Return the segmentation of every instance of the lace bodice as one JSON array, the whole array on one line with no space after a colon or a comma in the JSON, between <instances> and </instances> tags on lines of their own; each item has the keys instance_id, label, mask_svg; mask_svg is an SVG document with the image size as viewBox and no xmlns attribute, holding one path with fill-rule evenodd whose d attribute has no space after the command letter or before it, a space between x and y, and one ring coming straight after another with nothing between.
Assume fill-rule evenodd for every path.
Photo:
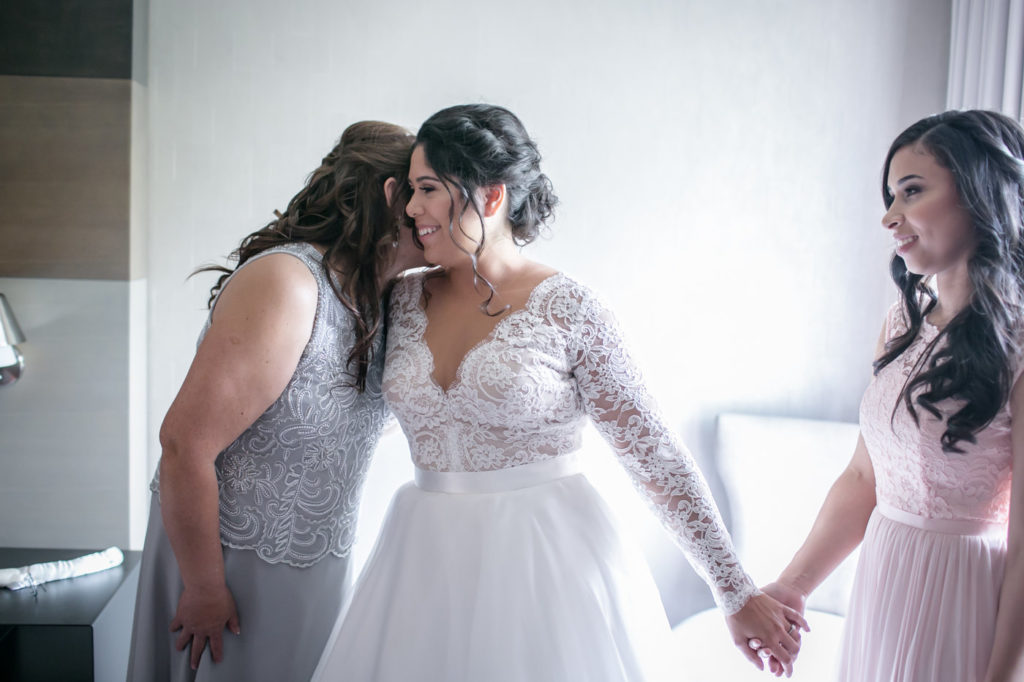
<instances>
[{"instance_id":1,"label":"lace bodice","mask_svg":"<svg viewBox=\"0 0 1024 682\"><path fill-rule=\"evenodd\" d=\"M422 303L424 273L409 276L396 286L392 298L383 390L407 437L416 466L427 470L450 472L498 470L541 461L578 450L585 419L590 418L621 460L635 484L673 534L727 613L736 612L757 590L740 565L707 485L689 452L666 425L626 347L613 316L589 290L563 274L552 275L537 286L522 309L506 314L491 333L466 354L447 392L433 379L433 357L423 338L427 320Z\"/></svg>"},{"instance_id":2,"label":"lace bodice","mask_svg":"<svg viewBox=\"0 0 1024 682\"><path fill-rule=\"evenodd\" d=\"M372 455L389 414L381 392L382 354L378 346L369 368L363 394L350 385L352 378L347 371L347 358L356 338L352 317L334 293L323 270L319 252L308 244L298 243L271 248L253 257L244 266L270 253L288 253L305 262L318 282L318 298L312 333L291 379L278 399L215 460L219 488L221 543L234 548L252 549L267 563L284 563L299 567L312 565L327 555L347 556L352 548L361 490ZM150 489L159 493L159 467ZM200 343L210 325L209 318L199 337Z\"/></svg>"},{"instance_id":3,"label":"lace bodice","mask_svg":"<svg viewBox=\"0 0 1024 682\"><path fill-rule=\"evenodd\" d=\"M1009 407L1004 406L990 425L977 434L975 444L959 441L964 454L942 452L940 438L945 429L944 423L921 408L917 409L920 427L916 425L907 409L901 404L893 418L893 408L905 383L922 353L938 333L937 328L925 321L912 345L899 357L876 375L865 392L860 408L860 426L875 472L877 499L901 510L929 518L942 519L962 519L1006 523L1009 509L1012 457ZM902 303L893 304L887 316L885 337L888 341L907 330ZM947 415L957 408L956 402L948 401L938 407Z\"/></svg>"}]
</instances>

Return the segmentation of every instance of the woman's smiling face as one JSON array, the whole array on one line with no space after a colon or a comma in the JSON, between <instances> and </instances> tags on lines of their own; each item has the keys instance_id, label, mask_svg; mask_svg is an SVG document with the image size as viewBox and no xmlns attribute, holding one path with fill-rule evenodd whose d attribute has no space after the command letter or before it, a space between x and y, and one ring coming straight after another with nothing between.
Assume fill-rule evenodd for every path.
<instances>
[{"instance_id":1,"label":"woman's smiling face","mask_svg":"<svg viewBox=\"0 0 1024 682\"><path fill-rule=\"evenodd\" d=\"M406 214L414 220L417 237L422 245L427 262L433 265L448 267L470 259L470 254L476 251L483 233L479 216L469 203L463 200L458 188L443 182L429 165L422 145L418 145L412 153L408 181L413 193L406 207Z\"/></svg>"},{"instance_id":2,"label":"woman's smiling face","mask_svg":"<svg viewBox=\"0 0 1024 682\"><path fill-rule=\"evenodd\" d=\"M887 185L893 201L882 219L883 225L891 231L896 242L896 252L903 259L909 272L921 275L934 275L961 265L966 273L966 265L976 246L976 236L969 214L962 205L952 173L940 164L933 155L919 145L907 145L895 153L890 164Z\"/></svg>"}]
</instances>

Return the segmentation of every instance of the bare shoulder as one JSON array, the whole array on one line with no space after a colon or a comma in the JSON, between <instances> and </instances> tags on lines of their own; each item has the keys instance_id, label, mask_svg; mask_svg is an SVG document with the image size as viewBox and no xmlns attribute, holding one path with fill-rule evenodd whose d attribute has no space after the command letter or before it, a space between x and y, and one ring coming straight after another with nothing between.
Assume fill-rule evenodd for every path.
<instances>
[{"instance_id":1,"label":"bare shoulder","mask_svg":"<svg viewBox=\"0 0 1024 682\"><path fill-rule=\"evenodd\" d=\"M528 267L524 273L524 280L531 282L535 285L561 272L559 270L548 265L531 261Z\"/></svg>"},{"instance_id":2,"label":"bare shoulder","mask_svg":"<svg viewBox=\"0 0 1024 682\"><path fill-rule=\"evenodd\" d=\"M528 261L515 273L514 277L508 279L498 291L502 294L513 299L522 297L533 291L536 287L560 272L560 271L544 264Z\"/></svg>"},{"instance_id":3,"label":"bare shoulder","mask_svg":"<svg viewBox=\"0 0 1024 682\"><path fill-rule=\"evenodd\" d=\"M247 264L238 271L233 280L253 283L272 284L316 289L316 280L306 263L296 256L282 252L265 255Z\"/></svg>"},{"instance_id":4,"label":"bare shoulder","mask_svg":"<svg viewBox=\"0 0 1024 682\"><path fill-rule=\"evenodd\" d=\"M286 316L293 314L302 317L315 312L318 294L318 283L309 268L301 259L286 253L273 253L259 258L242 266L227 284L218 299L214 311L214 322L232 313L251 314L254 310L265 311L273 310L277 314Z\"/></svg>"}]
</instances>

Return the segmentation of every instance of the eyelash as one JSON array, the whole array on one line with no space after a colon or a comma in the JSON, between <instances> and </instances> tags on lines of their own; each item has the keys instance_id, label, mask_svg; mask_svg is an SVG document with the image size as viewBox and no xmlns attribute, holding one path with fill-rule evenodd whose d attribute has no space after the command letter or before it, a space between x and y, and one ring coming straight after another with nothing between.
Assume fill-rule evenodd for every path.
<instances>
[{"instance_id":1,"label":"eyelash","mask_svg":"<svg viewBox=\"0 0 1024 682\"><path fill-rule=\"evenodd\" d=\"M905 198L909 198L921 192L921 188L913 185L904 188L903 193Z\"/></svg>"}]
</instances>

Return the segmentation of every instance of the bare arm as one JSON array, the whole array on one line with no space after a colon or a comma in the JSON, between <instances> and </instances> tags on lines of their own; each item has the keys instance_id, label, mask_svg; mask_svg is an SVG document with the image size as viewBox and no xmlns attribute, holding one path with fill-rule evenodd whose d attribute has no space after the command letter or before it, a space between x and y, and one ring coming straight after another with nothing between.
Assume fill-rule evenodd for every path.
<instances>
[{"instance_id":1,"label":"bare arm","mask_svg":"<svg viewBox=\"0 0 1024 682\"><path fill-rule=\"evenodd\" d=\"M1011 434L1013 454L1013 474L1008 535L1008 552L997 617L994 643L985 678L986 682L1024 681L1024 576L1024 387L1019 379L1011 394L1010 402L1011 418Z\"/></svg>"},{"instance_id":2,"label":"bare arm","mask_svg":"<svg viewBox=\"0 0 1024 682\"><path fill-rule=\"evenodd\" d=\"M287 386L310 335L316 310L317 284L305 264L290 255L272 254L244 267L229 283L217 302L212 324L199 347L184 382L161 426L160 502L163 522L185 586L171 628L180 631L178 649L182 649L192 640L191 664L195 668L208 638L214 661L221 659L221 634L225 625L238 635L240 631L234 602L226 584L220 540L218 488L214 467L216 457L269 407Z\"/></svg>"},{"instance_id":3,"label":"bare arm","mask_svg":"<svg viewBox=\"0 0 1024 682\"><path fill-rule=\"evenodd\" d=\"M763 587L763 591L783 603L803 613L808 595L862 542L869 518L876 504L874 471L863 437L859 435L853 456L847 467L833 484L804 543L776 581ZM884 324L877 343L875 358L880 357L884 350L886 331ZM769 670L778 675L785 668L774 658L769 661Z\"/></svg>"},{"instance_id":4,"label":"bare arm","mask_svg":"<svg viewBox=\"0 0 1024 682\"><path fill-rule=\"evenodd\" d=\"M854 454L849 464L833 485L806 540L779 577L778 583L797 592L802 600L798 608L802 611L803 601L856 547L863 538L870 515L875 506L875 487L874 474L863 437L859 437Z\"/></svg>"},{"instance_id":5,"label":"bare arm","mask_svg":"<svg viewBox=\"0 0 1024 682\"><path fill-rule=\"evenodd\" d=\"M863 437L859 436L851 462L832 486L807 538L790 563L783 571L776 583L766 586L765 591L802 612L808 595L853 551L863 538L869 517L876 504L874 471ZM882 355L886 333L884 325L876 347L876 358Z\"/></svg>"}]
</instances>

